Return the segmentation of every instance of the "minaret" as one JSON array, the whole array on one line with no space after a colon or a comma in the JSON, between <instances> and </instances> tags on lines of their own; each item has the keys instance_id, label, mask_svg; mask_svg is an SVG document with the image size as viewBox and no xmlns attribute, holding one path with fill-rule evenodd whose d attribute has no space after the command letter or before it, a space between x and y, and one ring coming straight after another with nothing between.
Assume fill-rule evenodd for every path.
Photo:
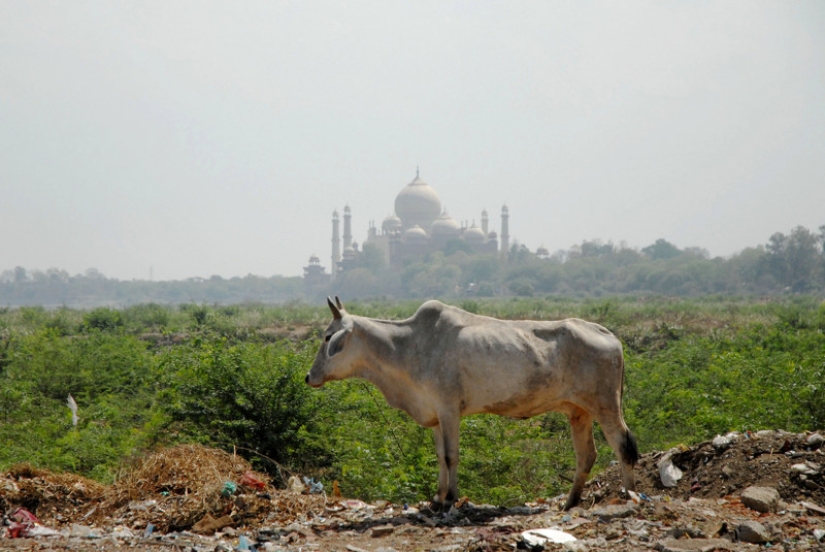
<instances>
[{"instance_id":1,"label":"minaret","mask_svg":"<svg viewBox=\"0 0 825 552\"><path fill-rule=\"evenodd\" d=\"M509 251L509 210L506 204L502 206L501 215L501 240L500 251L503 259L507 258Z\"/></svg>"},{"instance_id":2,"label":"minaret","mask_svg":"<svg viewBox=\"0 0 825 552\"><path fill-rule=\"evenodd\" d=\"M487 235L488 237L489 232L488 223L488 213L485 208L481 214L481 228L486 238Z\"/></svg>"},{"instance_id":3,"label":"minaret","mask_svg":"<svg viewBox=\"0 0 825 552\"><path fill-rule=\"evenodd\" d=\"M338 264L341 259L340 248L339 225L339 216L337 210L334 209L332 221L332 246L331 269L331 275L332 279L336 279Z\"/></svg>"},{"instance_id":4,"label":"minaret","mask_svg":"<svg viewBox=\"0 0 825 552\"><path fill-rule=\"evenodd\" d=\"M351 209L347 204L344 209L344 219L343 242L343 246L344 250L345 250L352 245L351 218Z\"/></svg>"}]
</instances>

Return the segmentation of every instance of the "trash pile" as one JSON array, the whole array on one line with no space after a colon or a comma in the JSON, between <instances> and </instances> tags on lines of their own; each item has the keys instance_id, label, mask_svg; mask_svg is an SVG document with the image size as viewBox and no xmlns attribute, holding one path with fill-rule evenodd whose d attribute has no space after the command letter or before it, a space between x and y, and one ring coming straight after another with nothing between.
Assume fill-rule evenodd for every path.
<instances>
[{"instance_id":1,"label":"trash pile","mask_svg":"<svg viewBox=\"0 0 825 552\"><path fill-rule=\"evenodd\" d=\"M0 549L48 547L54 550L125 549L184 550L195 552L331 550L401 552L409 550L459 551L566 550L655 550L675 552L694 550L754 550L767 547L784 550L825 550L825 439L821 433L793 434L781 431L752 433L731 433L707 442L643 455L637 470L637 491L622 490L620 468L613 465L588 483L582 506L567 512L559 511L566 496L544 499L511 508L474 504L465 497L448 512L432 512L426 504L398 505L379 500L371 504L342 497L335 482L328 493L319 481L292 476L285 489L275 489L266 475L255 472L243 458L192 444L160 451L143 459L109 488L70 474L54 474L22 465L0 475L0 511L5 523L0 529Z\"/></svg>"},{"instance_id":2,"label":"trash pile","mask_svg":"<svg viewBox=\"0 0 825 552\"><path fill-rule=\"evenodd\" d=\"M667 494L670 498L721 498L734 495L749 486L756 485L776 488L783 500L790 502L806 500L825 505L825 448L825 438L820 432L804 434L765 430L756 432L734 432L691 447L683 446L644 455L637 466L637 491L650 496ZM622 477L617 467L612 467L589 482L591 501L596 502L622 497Z\"/></svg>"}]
</instances>

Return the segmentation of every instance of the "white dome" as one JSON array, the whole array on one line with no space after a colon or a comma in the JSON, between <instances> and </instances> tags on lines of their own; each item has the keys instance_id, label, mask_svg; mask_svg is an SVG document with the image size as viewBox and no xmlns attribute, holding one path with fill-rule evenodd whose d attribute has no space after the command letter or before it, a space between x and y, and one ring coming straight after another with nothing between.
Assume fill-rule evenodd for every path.
<instances>
[{"instance_id":1,"label":"white dome","mask_svg":"<svg viewBox=\"0 0 825 552\"><path fill-rule=\"evenodd\" d=\"M426 243L428 238L425 230L419 226L415 225L404 232L403 237L403 241L406 243Z\"/></svg>"},{"instance_id":2,"label":"white dome","mask_svg":"<svg viewBox=\"0 0 825 552\"><path fill-rule=\"evenodd\" d=\"M445 209L437 220L433 224L431 228L431 232L433 236L459 236L460 232L460 226L453 218L448 215L446 209Z\"/></svg>"},{"instance_id":3,"label":"white dome","mask_svg":"<svg viewBox=\"0 0 825 552\"><path fill-rule=\"evenodd\" d=\"M440 199L434 189L421 179L417 174L415 179L400 191L395 200L395 212L402 222L404 227L410 227L418 225L425 229L430 227L442 211Z\"/></svg>"},{"instance_id":4,"label":"white dome","mask_svg":"<svg viewBox=\"0 0 825 552\"><path fill-rule=\"evenodd\" d=\"M479 244L485 242L485 237L484 233L481 229L474 225L465 231L464 236L465 241L475 244Z\"/></svg>"},{"instance_id":5,"label":"white dome","mask_svg":"<svg viewBox=\"0 0 825 552\"><path fill-rule=\"evenodd\" d=\"M402 227L402 222L400 218L395 215L388 215L382 223L382 230L386 233L391 233L396 231L400 231Z\"/></svg>"}]
</instances>

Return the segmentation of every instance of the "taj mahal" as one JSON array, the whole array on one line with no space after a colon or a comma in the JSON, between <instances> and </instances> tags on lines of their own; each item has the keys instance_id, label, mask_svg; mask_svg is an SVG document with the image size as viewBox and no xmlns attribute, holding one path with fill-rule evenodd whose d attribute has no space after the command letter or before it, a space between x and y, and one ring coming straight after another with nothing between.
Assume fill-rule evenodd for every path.
<instances>
[{"instance_id":1,"label":"taj mahal","mask_svg":"<svg viewBox=\"0 0 825 552\"><path fill-rule=\"evenodd\" d=\"M370 221L364 246L373 245L381 254L386 264L391 267L399 267L409 262L422 259L432 252L445 250L451 242L458 241L461 248L477 253L499 254L505 259L509 248L509 210L505 204L501 210L501 236L490 229L487 210L482 210L480 214L481 225L460 223L448 214L435 190L421 178L417 169L415 178L400 190L395 199L394 212L383 220L379 230L374 221ZM313 254L304 270L304 276L308 283L312 281L319 283L333 279L358 265L363 249L359 250L359 244L353 240L350 208L348 204L343 210L343 235L340 234L340 218L337 209L332 213L331 256L331 272L327 275L318 257Z\"/></svg>"}]
</instances>

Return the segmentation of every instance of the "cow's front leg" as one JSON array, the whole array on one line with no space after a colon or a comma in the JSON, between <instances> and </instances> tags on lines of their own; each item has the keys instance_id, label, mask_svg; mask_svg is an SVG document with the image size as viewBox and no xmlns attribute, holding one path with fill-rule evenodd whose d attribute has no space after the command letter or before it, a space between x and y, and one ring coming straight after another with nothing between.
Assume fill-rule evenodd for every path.
<instances>
[{"instance_id":1,"label":"cow's front leg","mask_svg":"<svg viewBox=\"0 0 825 552\"><path fill-rule=\"evenodd\" d=\"M567 414L572 430L572 437L576 458L576 471L572 487L563 510L568 510L575 506L579 503L588 475L597 457L597 453L594 442L593 429L593 420L589 413L582 409L572 405Z\"/></svg>"},{"instance_id":2,"label":"cow's front leg","mask_svg":"<svg viewBox=\"0 0 825 552\"><path fill-rule=\"evenodd\" d=\"M457 470L459 459L459 416L439 416L439 424L433 428L439 469L438 486L437 494L433 499L431 507L435 510L448 510L458 498Z\"/></svg>"}]
</instances>

